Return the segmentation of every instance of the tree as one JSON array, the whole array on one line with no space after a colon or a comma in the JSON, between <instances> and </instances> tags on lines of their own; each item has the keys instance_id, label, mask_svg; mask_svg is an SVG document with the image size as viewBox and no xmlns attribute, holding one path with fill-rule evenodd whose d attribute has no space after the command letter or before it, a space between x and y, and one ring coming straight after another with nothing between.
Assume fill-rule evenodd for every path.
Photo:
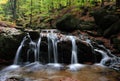
<instances>
[{"instance_id":1,"label":"tree","mask_svg":"<svg viewBox=\"0 0 120 81\"><path fill-rule=\"evenodd\" d=\"M17 0L9 0L11 10L13 17L12 15L13 21L16 21L16 11L17 5L16 7L17 3Z\"/></svg>"},{"instance_id":2,"label":"tree","mask_svg":"<svg viewBox=\"0 0 120 81\"><path fill-rule=\"evenodd\" d=\"M101 7L105 6L104 5L104 0L101 0Z\"/></svg>"},{"instance_id":3,"label":"tree","mask_svg":"<svg viewBox=\"0 0 120 81\"><path fill-rule=\"evenodd\" d=\"M116 0L116 7L119 8L120 8L120 0Z\"/></svg>"},{"instance_id":4,"label":"tree","mask_svg":"<svg viewBox=\"0 0 120 81\"><path fill-rule=\"evenodd\" d=\"M32 16L33 12L32 14L33 10L33 7L32 9L33 3L33 1L31 0L30 5L31 9L30 7L30 13L31 11L30 16L30 27L32 23Z\"/></svg>"}]
</instances>

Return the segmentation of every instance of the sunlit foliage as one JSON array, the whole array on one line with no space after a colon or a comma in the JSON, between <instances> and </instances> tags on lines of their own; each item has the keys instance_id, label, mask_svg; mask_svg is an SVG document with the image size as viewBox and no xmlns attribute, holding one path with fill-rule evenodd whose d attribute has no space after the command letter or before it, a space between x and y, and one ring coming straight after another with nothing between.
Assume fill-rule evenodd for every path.
<instances>
[{"instance_id":1,"label":"sunlit foliage","mask_svg":"<svg viewBox=\"0 0 120 81\"><path fill-rule=\"evenodd\" d=\"M0 0L0 19L12 19L12 20L25 17L28 17L29 20L29 17L36 15L49 15L52 11L54 14L54 11L57 11L66 7L71 6L77 6L79 7L84 5L87 6L93 6L94 4L94 2L100 2L103 0ZM4 17L6 18L3 18Z\"/></svg>"}]
</instances>

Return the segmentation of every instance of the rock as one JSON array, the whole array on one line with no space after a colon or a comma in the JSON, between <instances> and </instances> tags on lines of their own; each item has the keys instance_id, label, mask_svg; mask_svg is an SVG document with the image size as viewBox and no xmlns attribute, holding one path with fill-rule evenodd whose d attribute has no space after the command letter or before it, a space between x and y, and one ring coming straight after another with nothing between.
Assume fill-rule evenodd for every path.
<instances>
[{"instance_id":1,"label":"rock","mask_svg":"<svg viewBox=\"0 0 120 81\"><path fill-rule=\"evenodd\" d=\"M116 50L117 51L120 53L120 38L115 37L111 39L113 46Z\"/></svg>"},{"instance_id":2,"label":"rock","mask_svg":"<svg viewBox=\"0 0 120 81\"><path fill-rule=\"evenodd\" d=\"M37 31L31 31L27 32L29 33L32 40L38 40L38 39L40 35L41 34Z\"/></svg>"},{"instance_id":3,"label":"rock","mask_svg":"<svg viewBox=\"0 0 120 81\"><path fill-rule=\"evenodd\" d=\"M104 9L99 9L101 10L96 10L93 14L94 20L95 18L95 22L98 26L98 29L101 34L103 34L105 30L109 28L111 25L119 20L119 17L115 15L112 15L109 13Z\"/></svg>"},{"instance_id":4,"label":"rock","mask_svg":"<svg viewBox=\"0 0 120 81\"><path fill-rule=\"evenodd\" d=\"M92 49L89 45L88 43L80 41L77 41L77 45L78 49L77 53L78 53L79 62L82 63L89 62L94 63L95 62L94 58L95 60L94 55L92 52ZM86 49L87 49L87 50L86 51Z\"/></svg>"},{"instance_id":5,"label":"rock","mask_svg":"<svg viewBox=\"0 0 120 81\"><path fill-rule=\"evenodd\" d=\"M108 14L105 9L99 9L101 10L97 10L92 13L93 16L95 20L95 23L99 26L101 22L102 18Z\"/></svg>"},{"instance_id":6,"label":"rock","mask_svg":"<svg viewBox=\"0 0 120 81\"><path fill-rule=\"evenodd\" d=\"M79 20L72 16L73 15L67 14L65 15L56 22L56 28L62 31L70 32L76 30L79 26Z\"/></svg>"},{"instance_id":7,"label":"rock","mask_svg":"<svg viewBox=\"0 0 120 81\"><path fill-rule=\"evenodd\" d=\"M77 53L78 58L78 62L81 63L89 63L87 62L94 63L95 62L95 58L93 52L92 54L92 49L91 48L87 43L79 41L80 40L76 40L76 42L78 50L77 52L78 54ZM72 51L71 52L72 48L72 44L70 40L64 40L66 41L62 41L58 42L57 46L58 52L58 63L70 64L71 63L71 59ZM50 58L53 58L49 60L48 53L48 45L47 38L45 37L43 37L41 41L40 51L41 49L40 54L40 61L45 64L49 62L50 60L50 62L54 62L53 56L53 52L51 49L51 53ZM51 48L52 49L53 49L52 45Z\"/></svg>"},{"instance_id":8,"label":"rock","mask_svg":"<svg viewBox=\"0 0 120 81\"><path fill-rule=\"evenodd\" d=\"M114 23L119 20L119 17L114 15L107 15L103 17L99 23L100 23L99 27L101 28L99 29L106 30L108 28Z\"/></svg>"},{"instance_id":9,"label":"rock","mask_svg":"<svg viewBox=\"0 0 120 81\"><path fill-rule=\"evenodd\" d=\"M81 80L74 79L70 77L66 77L60 80L61 81L79 81Z\"/></svg>"},{"instance_id":10,"label":"rock","mask_svg":"<svg viewBox=\"0 0 120 81\"><path fill-rule=\"evenodd\" d=\"M5 81L26 81L24 79L13 77L9 78Z\"/></svg>"},{"instance_id":11,"label":"rock","mask_svg":"<svg viewBox=\"0 0 120 81\"><path fill-rule=\"evenodd\" d=\"M120 20L110 26L106 31L105 29L103 36L107 38L108 38L112 35L116 34L120 32L120 26L119 28L120 24Z\"/></svg>"},{"instance_id":12,"label":"rock","mask_svg":"<svg viewBox=\"0 0 120 81\"><path fill-rule=\"evenodd\" d=\"M15 56L16 52L17 49L20 43L21 42L24 35L24 33L14 28L9 28L5 27L7 28L3 27L0 27L0 28L2 31L2 33L0 35L0 59L8 60L6 61L10 63L11 61L9 60L13 60Z\"/></svg>"},{"instance_id":13,"label":"rock","mask_svg":"<svg viewBox=\"0 0 120 81\"><path fill-rule=\"evenodd\" d=\"M92 49L91 48L87 43L83 42L77 40L76 42L78 51L77 50L78 62L81 63L85 63L89 62L94 63L95 59L94 61L95 57L94 59L94 54L92 53ZM61 63L70 64L71 62L71 53L72 55L71 49L72 51L72 45L71 41L62 41L58 43L58 51L59 63Z\"/></svg>"},{"instance_id":14,"label":"rock","mask_svg":"<svg viewBox=\"0 0 120 81\"><path fill-rule=\"evenodd\" d=\"M94 25L96 24L93 22L83 21L85 22L81 22L80 25L80 30L96 30L98 28Z\"/></svg>"}]
</instances>

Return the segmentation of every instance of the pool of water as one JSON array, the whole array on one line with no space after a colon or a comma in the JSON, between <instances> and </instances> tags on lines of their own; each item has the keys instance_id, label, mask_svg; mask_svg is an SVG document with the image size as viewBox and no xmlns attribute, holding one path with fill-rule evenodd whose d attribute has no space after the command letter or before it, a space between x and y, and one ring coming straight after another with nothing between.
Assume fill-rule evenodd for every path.
<instances>
[{"instance_id":1,"label":"pool of water","mask_svg":"<svg viewBox=\"0 0 120 81\"><path fill-rule=\"evenodd\" d=\"M46 66L46 67L36 63L37 64L32 64L28 66L24 67L16 67L16 68L11 70L10 68L11 71L6 70L5 69L3 73L0 73L0 81L7 81L7 79L12 78L17 78L18 80L15 81L20 81L19 79L23 79L22 81L120 81L120 74L119 72L109 68L103 66L97 65L87 65L83 67L82 67L78 70L71 70L67 68L63 69L48 68L50 67ZM11 67L12 66L8 67L11 68ZM13 79L12 81L14 81Z\"/></svg>"},{"instance_id":2,"label":"pool of water","mask_svg":"<svg viewBox=\"0 0 120 81\"><path fill-rule=\"evenodd\" d=\"M70 81L66 79L70 78L71 80L72 81L120 81L120 73L116 71L102 66L94 65L90 66L92 65L88 65L88 66L82 68L78 71L72 71L65 69L67 70L60 70L48 69L50 68L46 69L42 69L38 71L32 72L24 72L23 70L23 76L31 78L32 80L41 81Z\"/></svg>"}]
</instances>

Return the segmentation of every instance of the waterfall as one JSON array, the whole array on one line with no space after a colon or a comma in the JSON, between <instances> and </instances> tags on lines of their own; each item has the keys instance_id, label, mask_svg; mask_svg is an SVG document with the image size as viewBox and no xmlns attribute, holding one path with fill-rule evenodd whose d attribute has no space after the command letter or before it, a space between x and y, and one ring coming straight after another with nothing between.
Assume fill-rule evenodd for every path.
<instances>
[{"instance_id":1,"label":"waterfall","mask_svg":"<svg viewBox=\"0 0 120 81\"><path fill-rule=\"evenodd\" d=\"M14 63L16 66L19 62L19 57L22 50L22 45L23 47L22 43L18 48L17 53L16 51L16 56L14 62Z\"/></svg>"},{"instance_id":2,"label":"waterfall","mask_svg":"<svg viewBox=\"0 0 120 81\"><path fill-rule=\"evenodd\" d=\"M52 47L50 38L49 34L47 34L48 44L48 60L50 64L51 60L50 57L51 59L51 52L52 50L51 45Z\"/></svg>"},{"instance_id":3,"label":"waterfall","mask_svg":"<svg viewBox=\"0 0 120 81\"><path fill-rule=\"evenodd\" d=\"M93 50L99 53L102 55L102 58L101 60L100 63L99 63L100 65L107 65L107 66L112 66L119 63L120 62L120 58L114 55L110 52L111 51L106 48L103 45L98 45L98 48ZM99 49L98 48L99 48ZM101 48L101 49L100 48Z\"/></svg>"},{"instance_id":4,"label":"waterfall","mask_svg":"<svg viewBox=\"0 0 120 81\"><path fill-rule=\"evenodd\" d=\"M71 60L71 64L77 64L78 62L77 52L77 48L76 41L74 36L69 36L70 39L72 43L72 53Z\"/></svg>"},{"instance_id":5,"label":"waterfall","mask_svg":"<svg viewBox=\"0 0 120 81\"><path fill-rule=\"evenodd\" d=\"M81 43L85 43L86 48L87 46L91 47L88 49L92 51L90 52L96 57L93 57L93 59L95 58L95 61L97 56L99 53L102 57L102 58L99 64L101 65L110 66L112 65L113 66L118 63L120 62L120 58L115 56L116 55L111 54L110 50L109 50L102 45L100 45L91 40L86 36L82 35L79 36L81 37L77 37L70 35L64 35L60 36L62 35L58 33L57 34L55 30L45 30L41 32L40 35L39 39L38 39L36 43L36 40L32 40L29 34L26 35L23 39L20 45L17 50L14 62L14 65L24 64L25 63L21 63L22 58L20 58L25 55L23 55L21 55L23 51L24 48L22 47L26 46L28 47L26 51L28 53L24 54L28 57L26 59L29 64L32 60L32 62L36 62L38 65L40 60L41 60L41 64L43 59L43 61L47 62L46 61L46 57L44 60L44 58L40 59L40 58L42 54L40 47L42 42L41 42L43 37L46 37L47 38L47 42L44 42L48 44L46 44L48 48L48 52L42 52L44 53L48 53L48 62L47 64L48 66L53 68L54 67L58 67L56 68L64 67L60 65L58 61L59 57L58 52L58 42L67 41L65 40L70 40L72 44L71 54L71 58L70 62L71 62L68 66L69 69L72 70L76 70L80 69L80 68L85 66L85 64L81 64L79 63L80 59L78 58L78 54L79 54L81 53L77 53L77 49L78 49L76 42L76 41L80 41ZM63 58L61 59L66 59L64 58ZM24 61L25 57L23 60ZM95 62L97 62L96 60ZM31 57L32 56L34 57ZM51 62L52 61L54 62Z\"/></svg>"},{"instance_id":6,"label":"waterfall","mask_svg":"<svg viewBox=\"0 0 120 81\"><path fill-rule=\"evenodd\" d=\"M14 63L12 64L18 65L19 64L20 56L20 55L22 51L23 46L26 44L26 41L30 40L30 39L28 35L24 37L20 45L17 50L16 55L14 61Z\"/></svg>"},{"instance_id":7,"label":"waterfall","mask_svg":"<svg viewBox=\"0 0 120 81\"><path fill-rule=\"evenodd\" d=\"M38 60L39 61L40 52L40 48L41 40L41 34L40 36L37 44L37 48Z\"/></svg>"},{"instance_id":8,"label":"waterfall","mask_svg":"<svg viewBox=\"0 0 120 81\"><path fill-rule=\"evenodd\" d=\"M29 53L27 55L29 56L27 56L29 59L30 52L33 52L34 56L34 60L35 62L40 60L39 59L37 52L37 44L31 40L29 44L29 49L27 53Z\"/></svg>"},{"instance_id":9,"label":"waterfall","mask_svg":"<svg viewBox=\"0 0 120 81\"><path fill-rule=\"evenodd\" d=\"M105 65L106 61L110 59L110 58L106 53L106 52L101 50L95 49L95 51L99 52L102 56L102 58L100 62L100 64Z\"/></svg>"},{"instance_id":10,"label":"waterfall","mask_svg":"<svg viewBox=\"0 0 120 81\"><path fill-rule=\"evenodd\" d=\"M48 35L48 50L49 58L50 58L50 52L51 54L50 50L51 52L51 48L50 45L51 47L50 39L52 42L53 50L54 62L54 63L58 63L58 58L57 45L57 38L58 40L56 33L55 35L53 32L49 33L48 33L47 37ZM50 59L49 59L49 60L50 60Z\"/></svg>"}]
</instances>

